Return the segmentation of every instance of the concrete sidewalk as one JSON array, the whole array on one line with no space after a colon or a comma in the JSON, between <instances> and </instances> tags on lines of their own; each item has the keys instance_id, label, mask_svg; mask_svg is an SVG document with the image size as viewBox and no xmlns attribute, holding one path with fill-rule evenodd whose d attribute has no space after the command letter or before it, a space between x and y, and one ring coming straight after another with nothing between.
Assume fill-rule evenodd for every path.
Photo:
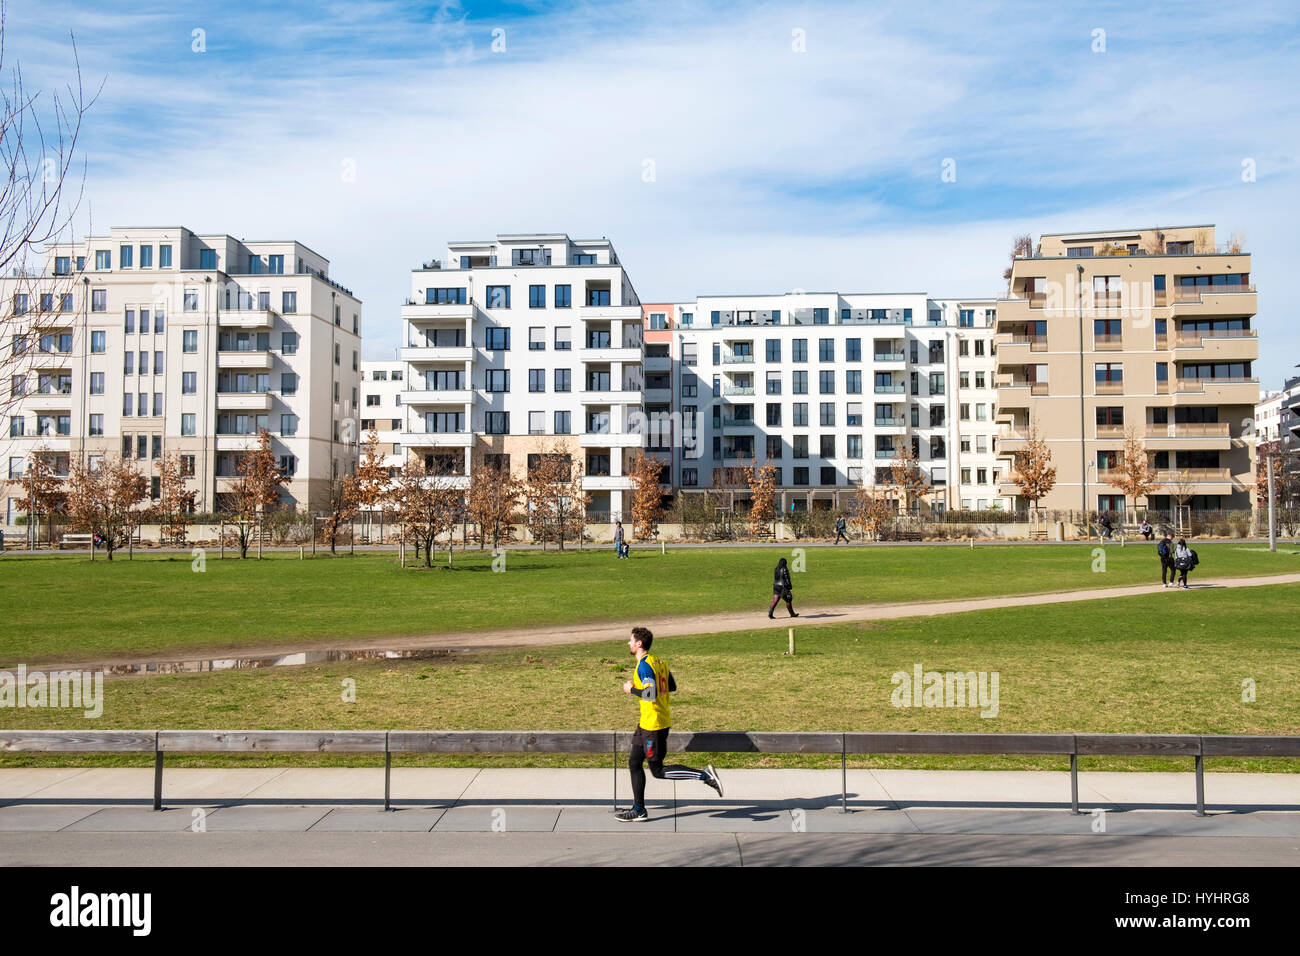
<instances>
[{"instance_id":1,"label":"concrete sidewalk","mask_svg":"<svg viewBox=\"0 0 1300 956\"><path fill-rule=\"evenodd\" d=\"M393 812L382 812L382 769L172 769L164 774L164 812L152 812L152 769L65 769L0 770L0 832L177 832L191 830L198 818L206 831L491 832L569 833L638 830L678 833L785 833L1078 835L1101 832L1132 836L1215 836L1300 838L1300 774L1206 773L1207 818L1195 817L1192 773L1081 773L1079 816L1069 813L1070 783L1066 772L849 770L847 783L850 814L841 813L841 776L838 770L721 770L725 798L697 783L650 780L646 792L652 821L632 828L613 818L614 769L395 768L392 774ZM626 768L616 774L620 807L629 804L630 788Z\"/></svg>"}]
</instances>

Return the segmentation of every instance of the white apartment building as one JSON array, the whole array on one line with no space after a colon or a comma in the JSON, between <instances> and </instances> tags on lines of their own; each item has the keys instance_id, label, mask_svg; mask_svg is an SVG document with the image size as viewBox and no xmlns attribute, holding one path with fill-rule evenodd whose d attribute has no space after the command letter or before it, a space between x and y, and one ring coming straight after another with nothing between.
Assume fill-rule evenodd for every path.
<instances>
[{"instance_id":1,"label":"white apartment building","mask_svg":"<svg viewBox=\"0 0 1300 956\"><path fill-rule=\"evenodd\" d=\"M651 445L671 463L672 484L686 494L693 489L730 489L741 501L749 495L740 468L772 462L779 469L781 512L816 507L845 508L859 481L885 483L897 449L910 442L935 492L926 498L935 509L1008 507L998 491L1000 476L995 450L992 324L996 311L993 300L934 300L921 293L879 294L794 293L777 295L702 296L692 303L646 306L646 404ZM657 420L671 406L681 438L667 443Z\"/></svg>"},{"instance_id":2,"label":"white apartment building","mask_svg":"<svg viewBox=\"0 0 1300 956\"><path fill-rule=\"evenodd\" d=\"M628 503L623 494L632 487L624 469L629 455L641 444L640 422L643 402L643 341L640 302L609 240L573 240L565 234L498 235L494 240L449 243L446 263L435 260L412 272L412 297L402 308L406 389L400 394L404 423L398 442L405 453L422 456L427 466L467 483L475 461L503 464L522 478L531 457L553 449L582 463L590 517L621 516Z\"/></svg>"},{"instance_id":3,"label":"white apartment building","mask_svg":"<svg viewBox=\"0 0 1300 956\"><path fill-rule=\"evenodd\" d=\"M361 360L361 396L359 441L364 443L372 429L376 432L384 458L382 464L391 471L400 469L406 460L401 441L401 434L405 426L405 414L402 403L402 398L407 386L405 378L407 367L401 358L387 361Z\"/></svg>"},{"instance_id":4,"label":"white apartment building","mask_svg":"<svg viewBox=\"0 0 1300 956\"><path fill-rule=\"evenodd\" d=\"M74 457L93 467L105 454L129 457L156 479L155 463L166 453L178 452L202 511L219 510L236 476L236 461L265 427L289 482L281 491L285 505L311 509L326 499L330 481L355 469L360 375L360 301L328 276L329 261L297 241L248 241L173 227L115 228L81 243L49 245L38 274L0 278L4 344L31 360L10 359L8 416L0 441L6 442L6 521L11 524L26 506L21 481L30 455L42 448L65 474Z\"/></svg>"}]
</instances>

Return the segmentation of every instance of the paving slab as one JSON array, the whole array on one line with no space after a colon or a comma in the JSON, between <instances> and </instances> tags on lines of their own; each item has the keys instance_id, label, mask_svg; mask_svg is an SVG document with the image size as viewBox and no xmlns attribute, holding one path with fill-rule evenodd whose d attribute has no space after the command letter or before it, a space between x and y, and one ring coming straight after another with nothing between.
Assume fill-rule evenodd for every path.
<instances>
[{"instance_id":1,"label":"paving slab","mask_svg":"<svg viewBox=\"0 0 1300 956\"><path fill-rule=\"evenodd\" d=\"M1068 806L1072 795L1068 771L941 771L877 769L869 771L892 800L903 807L920 804L971 805ZM1080 774L1080 801L1095 805L1111 804L1106 796L1094 790Z\"/></svg>"},{"instance_id":2,"label":"paving slab","mask_svg":"<svg viewBox=\"0 0 1300 956\"><path fill-rule=\"evenodd\" d=\"M497 806L477 805L473 806L459 806L448 809L437 823L436 830L466 832L482 831L503 833L523 831L536 832L548 832L554 830L562 809L559 805L541 806L503 805Z\"/></svg>"},{"instance_id":3,"label":"paving slab","mask_svg":"<svg viewBox=\"0 0 1300 956\"><path fill-rule=\"evenodd\" d=\"M382 801L384 794L384 776L382 768L303 768L299 769L285 769L247 792L245 796L251 801L286 800L322 801L339 804L360 801Z\"/></svg>"},{"instance_id":4,"label":"paving slab","mask_svg":"<svg viewBox=\"0 0 1300 956\"><path fill-rule=\"evenodd\" d=\"M455 802L480 772L480 768L406 768L394 767L391 773L391 799L410 805L440 806L445 807Z\"/></svg>"},{"instance_id":5,"label":"paving slab","mask_svg":"<svg viewBox=\"0 0 1300 956\"><path fill-rule=\"evenodd\" d=\"M215 808L183 807L155 811L150 808L117 806L102 808L65 828L71 831L126 832L160 832L190 830L195 820L194 811L203 808L205 815Z\"/></svg>"},{"instance_id":6,"label":"paving slab","mask_svg":"<svg viewBox=\"0 0 1300 956\"><path fill-rule=\"evenodd\" d=\"M217 809L206 815L206 826L208 831L257 830L286 831L304 831L310 828L330 811L328 807L248 806L236 806Z\"/></svg>"},{"instance_id":7,"label":"paving slab","mask_svg":"<svg viewBox=\"0 0 1300 956\"><path fill-rule=\"evenodd\" d=\"M798 833L859 833L890 834L914 834L918 831L908 814L896 809L877 807L851 807L848 814L837 808L818 809L806 811L801 822L804 829ZM797 820L792 813L792 825Z\"/></svg>"},{"instance_id":8,"label":"paving slab","mask_svg":"<svg viewBox=\"0 0 1300 956\"><path fill-rule=\"evenodd\" d=\"M95 812L98 808L90 806L52 806L13 806L0 808L0 832L33 831L55 831L60 830Z\"/></svg>"},{"instance_id":9,"label":"paving slab","mask_svg":"<svg viewBox=\"0 0 1300 956\"><path fill-rule=\"evenodd\" d=\"M611 769L578 768L539 770L533 769L485 768L480 770L460 796L460 803L522 803L537 805L552 803L569 805L596 804L612 804L615 772ZM618 789L624 799L630 798L631 786L628 772L624 766L619 772ZM671 788L664 782L660 790L671 795ZM651 785L656 782L651 777L646 788L648 793Z\"/></svg>"},{"instance_id":10,"label":"paving slab","mask_svg":"<svg viewBox=\"0 0 1300 956\"><path fill-rule=\"evenodd\" d=\"M676 815L676 832L765 832L784 833L793 832L792 815L789 807L777 805L756 806L752 804L740 804L730 807L719 801L706 807L678 807Z\"/></svg>"},{"instance_id":11,"label":"paving slab","mask_svg":"<svg viewBox=\"0 0 1300 956\"><path fill-rule=\"evenodd\" d=\"M287 772L284 768L269 767L265 768L190 768L164 769L163 780L163 801L182 801L235 800L247 797L259 787Z\"/></svg>"},{"instance_id":12,"label":"paving slab","mask_svg":"<svg viewBox=\"0 0 1300 956\"><path fill-rule=\"evenodd\" d=\"M591 832L622 831L675 832L675 821L673 808L656 802L647 796L647 809L650 817L648 821L636 823L624 822L617 819L609 806L599 807L563 807L555 826L555 832ZM624 801L623 806L627 806L630 801Z\"/></svg>"},{"instance_id":13,"label":"paving slab","mask_svg":"<svg viewBox=\"0 0 1300 956\"><path fill-rule=\"evenodd\" d=\"M370 808L343 807L333 809L312 826L310 831L389 832L394 831L427 832L433 829L445 811L441 809L415 808L404 808L388 811Z\"/></svg>"},{"instance_id":14,"label":"paving slab","mask_svg":"<svg viewBox=\"0 0 1300 956\"><path fill-rule=\"evenodd\" d=\"M28 796L36 792L85 772L86 768L15 768L0 771L0 800Z\"/></svg>"},{"instance_id":15,"label":"paving slab","mask_svg":"<svg viewBox=\"0 0 1300 956\"><path fill-rule=\"evenodd\" d=\"M152 804L154 780L153 768L93 768L83 770L74 776L54 781L27 796L33 799L44 801L54 801L62 799L92 799L98 802L121 801L147 801Z\"/></svg>"},{"instance_id":16,"label":"paving slab","mask_svg":"<svg viewBox=\"0 0 1300 956\"><path fill-rule=\"evenodd\" d=\"M1104 799L1115 805L1152 805L1194 806L1196 797L1194 772L1187 773L1151 772L1119 772L1101 771L1080 773L1081 789L1086 784L1090 790L1104 795ZM1300 774L1228 773L1205 773L1205 798L1207 806L1216 804L1293 806L1300 810Z\"/></svg>"}]
</instances>

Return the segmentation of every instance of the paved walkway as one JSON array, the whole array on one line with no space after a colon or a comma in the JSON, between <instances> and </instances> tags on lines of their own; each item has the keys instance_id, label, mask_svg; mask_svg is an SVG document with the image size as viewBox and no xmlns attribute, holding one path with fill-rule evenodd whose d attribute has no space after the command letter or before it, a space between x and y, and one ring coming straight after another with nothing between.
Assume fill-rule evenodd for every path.
<instances>
[{"instance_id":1,"label":"paved walkway","mask_svg":"<svg viewBox=\"0 0 1300 956\"><path fill-rule=\"evenodd\" d=\"M698 784L650 780L647 795L652 821L634 825L617 822L611 813L614 770L395 768L392 777L395 811L383 812L381 769L174 769L165 773L164 812L151 811L152 769L65 769L0 770L0 866L29 865L539 865L837 865L879 864L900 865L1300 865L1300 774L1206 773L1207 817L1193 815L1194 785L1191 773L1083 773L1080 782L1080 816L1069 813L1069 777L1065 772L849 770L849 814L841 812L839 770L722 770L725 799ZM627 771L616 774L622 806L628 801Z\"/></svg>"},{"instance_id":2,"label":"paved walkway","mask_svg":"<svg viewBox=\"0 0 1300 956\"><path fill-rule=\"evenodd\" d=\"M803 609L795 620L783 615L769 622L763 609L692 616L652 617L609 623L580 624L365 639L347 639L189 651L182 655L134 655L96 660L29 665L29 670L67 668L91 670L121 664L160 663L211 658L257 658L326 650L385 650L440 649L454 650L601 642L626 640L632 626L648 626L657 637L689 635L787 627L796 623L806 625L867 622L1012 607L1023 607L1159 594L1169 601L1194 600L1195 592L1211 589L1229 589L1300 583L1300 573L1206 579L1197 582L1189 592L1166 590L1156 584L929 602L834 606Z\"/></svg>"}]
</instances>

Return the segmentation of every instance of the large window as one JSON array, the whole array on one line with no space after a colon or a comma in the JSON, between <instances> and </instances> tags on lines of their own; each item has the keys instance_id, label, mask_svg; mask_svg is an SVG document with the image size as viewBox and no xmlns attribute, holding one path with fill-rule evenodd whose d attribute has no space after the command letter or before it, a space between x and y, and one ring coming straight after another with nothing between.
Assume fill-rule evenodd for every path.
<instances>
[{"instance_id":1,"label":"large window","mask_svg":"<svg viewBox=\"0 0 1300 956\"><path fill-rule=\"evenodd\" d=\"M511 308L510 295L511 287L507 285L486 286L486 308Z\"/></svg>"},{"instance_id":2,"label":"large window","mask_svg":"<svg viewBox=\"0 0 1300 956\"><path fill-rule=\"evenodd\" d=\"M792 358L794 362L807 362L807 339L794 339L792 342Z\"/></svg>"},{"instance_id":3,"label":"large window","mask_svg":"<svg viewBox=\"0 0 1300 956\"><path fill-rule=\"evenodd\" d=\"M529 285L529 308L545 308L546 304L546 298L545 293L546 289L545 285Z\"/></svg>"},{"instance_id":4,"label":"large window","mask_svg":"<svg viewBox=\"0 0 1300 956\"><path fill-rule=\"evenodd\" d=\"M819 372L819 394L834 394L835 390L835 372L832 370L823 370Z\"/></svg>"},{"instance_id":5,"label":"large window","mask_svg":"<svg viewBox=\"0 0 1300 956\"><path fill-rule=\"evenodd\" d=\"M486 328L485 348L490 351L502 351L509 350L509 328L494 327L496 328Z\"/></svg>"},{"instance_id":6,"label":"large window","mask_svg":"<svg viewBox=\"0 0 1300 956\"><path fill-rule=\"evenodd\" d=\"M509 412L487 412L485 416L485 430L487 434L509 434Z\"/></svg>"},{"instance_id":7,"label":"large window","mask_svg":"<svg viewBox=\"0 0 1300 956\"><path fill-rule=\"evenodd\" d=\"M571 284L555 285L553 299L555 308L571 308Z\"/></svg>"},{"instance_id":8,"label":"large window","mask_svg":"<svg viewBox=\"0 0 1300 956\"><path fill-rule=\"evenodd\" d=\"M426 288L426 304L466 304L466 288L451 288Z\"/></svg>"},{"instance_id":9,"label":"large window","mask_svg":"<svg viewBox=\"0 0 1300 956\"><path fill-rule=\"evenodd\" d=\"M805 371L797 370L793 372L792 391L793 394L807 394L808 390L807 379L808 373Z\"/></svg>"},{"instance_id":10,"label":"large window","mask_svg":"<svg viewBox=\"0 0 1300 956\"><path fill-rule=\"evenodd\" d=\"M778 339L766 339L766 360L769 362L781 362L781 341Z\"/></svg>"},{"instance_id":11,"label":"large window","mask_svg":"<svg viewBox=\"0 0 1300 956\"><path fill-rule=\"evenodd\" d=\"M834 346L834 340L829 338L823 338L819 340L819 361L824 362L832 362L835 360L834 355L835 351Z\"/></svg>"},{"instance_id":12,"label":"large window","mask_svg":"<svg viewBox=\"0 0 1300 956\"><path fill-rule=\"evenodd\" d=\"M571 370L566 368L561 368L554 371L554 391L559 392L571 392Z\"/></svg>"},{"instance_id":13,"label":"large window","mask_svg":"<svg viewBox=\"0 0 1300 956\"><path fill-rule=\"evenodd\" d=\"M540 392L545 392L545 369L529 369L529 392L533 393Z\"/></svg>"},{"instance_id":14,"label":"large window","mask_svg":"<svg viewBox=\"0 0 1300 956\"><path fill-rule=\"evenodd\" d=\"M509 370L496 370L490 369L485 371L485 388L487 392L509 392Z\"/></svg>"}]
</instances>

